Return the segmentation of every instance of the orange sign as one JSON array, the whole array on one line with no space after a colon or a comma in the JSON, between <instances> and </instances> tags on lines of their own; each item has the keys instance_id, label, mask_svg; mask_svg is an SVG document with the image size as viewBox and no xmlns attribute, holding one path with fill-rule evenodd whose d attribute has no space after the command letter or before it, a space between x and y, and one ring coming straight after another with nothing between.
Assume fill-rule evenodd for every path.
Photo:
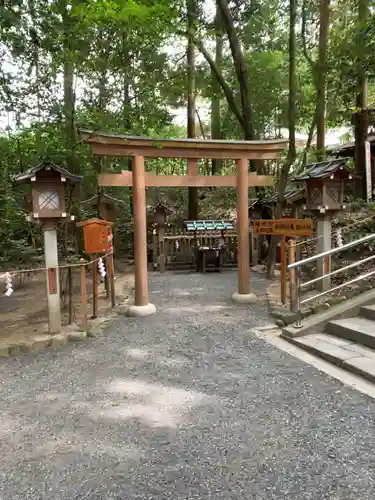
<instances>
[{"instance_id":1,"label":"orange sign","mask_svg":"<svg viewBox=\"0 0 375 500\"><path fill-rule=\"evenodd\" d=\"M287 219L271 220L257 220L253 222L254 235L261 235L294 236L311 236L313 231L313 221L310 219Z\"/></svg>"}]
</instances>

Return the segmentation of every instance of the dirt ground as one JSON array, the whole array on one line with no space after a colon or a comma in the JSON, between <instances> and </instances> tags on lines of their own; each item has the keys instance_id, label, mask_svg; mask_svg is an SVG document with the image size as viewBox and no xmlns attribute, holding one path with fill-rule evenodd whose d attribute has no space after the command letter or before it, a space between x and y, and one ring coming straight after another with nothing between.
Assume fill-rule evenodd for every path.
<instances>
[{"instance_id":1,"label":"dirt ground","mask_svg":"<svg viewBox=\"0 0 375 500\"><path fill-rule=\"evenodd\" d=\"M4 294L0 295L0 343L15 343L29 339L35 335L48 334L48 315L46 289L46 278L44 272L37 272L24 279L22 284L14 277L13 282L14 291L9 298ZM116 301L118 303L128 297L134 286L133 266L127 262L115 261L115 279ZM78 267L73 267L72 279L73 287L73 316L72 321L79 326L81 320L80 311L80 272ZM106 299L105 284L99 282L98 291L98 317L106 315L111 309L110 299ZM89 319L92 313L92 282L90 269L88 265L86 274L87 280L88 310ZM62 299L62 326L67 326L69 322L69 315L68 300Z\"/></svg>"}]
</instances>

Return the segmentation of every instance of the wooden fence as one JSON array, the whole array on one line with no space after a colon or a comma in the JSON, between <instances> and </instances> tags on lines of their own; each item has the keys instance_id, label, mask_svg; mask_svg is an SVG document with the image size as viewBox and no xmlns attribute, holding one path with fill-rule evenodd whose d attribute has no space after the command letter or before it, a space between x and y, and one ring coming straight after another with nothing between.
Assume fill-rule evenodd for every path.
<instances>
[{"instance_id":1,"label":"wooden fence","mask_svg":"<svg viewBox=\"0 0 375 500\"><path fill-rule=\"evenodd\" d=\"M185 232L178 228L172 227L166 228L157 228L153 230L152 239L152 256L153 268L162 272L166 269L174 270L179 269L195 269L196 265L196 246L214 246L222 242L225 248L224 255L224 267L229 268L237 267L237 234L235 231L225 232L223 237L220 231L212 231L202 232L195 235L190 232ZM250 245L252 258L250 262L254 263L257 259L253 247L254 243ZM252 234L249 241L253 242Z\"/></svg>"}]
</instances>

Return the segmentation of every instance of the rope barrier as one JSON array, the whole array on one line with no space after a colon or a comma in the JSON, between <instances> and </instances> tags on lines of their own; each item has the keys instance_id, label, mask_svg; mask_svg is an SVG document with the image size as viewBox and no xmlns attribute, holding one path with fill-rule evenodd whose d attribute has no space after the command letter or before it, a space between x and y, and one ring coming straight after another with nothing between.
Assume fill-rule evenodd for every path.
<instances>
[{"instance_id":1,"label":"rope barrier","mask_svg":"<svg viewBox=\"0 0 375 500\"><path fill-rule=\"evenodd\" d=\"M99 257L93 260L70 264L60 265L56 268L61 269L73 267L78 267L83 265L87 266L95 263L108 256L113 254L113 251ZM12 276L19 274L43 271L47 271L47 267L39 267L37 268L23 269L8 271L4 271L4 275L5 274ZM375 218L375 214L373 215L361 220L340 228L342 232L346 231L354 227L362 224L366 222ZM322 235L299 242L296 242L296 247L301 245L305 245L311 242L316 241L322 237ZM178 237L181 238L181 236Z\"/></svg>"},{"instance_id":2,"label":"rope barrier","mask_svg":"<svg viewBox=\"0 0 375 500\"><path fill-rule=\"evenodd\" d=\"M84 265L85 266L91 265L95 263L108 256L113 254L112 250L111 252L110 252L95 259L90 261L86 261L78 263L69 264L61 265L57 266L58 269L62 269L66 268L77 267ZM7 275L13 276L18 274L35 272L42 271L47 271L47 267L37 267L39 268L24 269L9 271L4 271L4 274L9 274Z\"/></svg>"}]
</instances>

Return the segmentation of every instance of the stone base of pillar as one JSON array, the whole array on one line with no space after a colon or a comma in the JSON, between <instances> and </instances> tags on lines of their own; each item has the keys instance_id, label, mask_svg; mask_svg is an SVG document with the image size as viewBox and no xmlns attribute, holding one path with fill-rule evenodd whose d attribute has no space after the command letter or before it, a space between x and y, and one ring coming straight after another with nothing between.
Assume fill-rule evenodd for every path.
<instances>
[{"instance_id":1,"label":"stone base of pillar","mask_svg":"<svg viewBox=\"0 0 375 500\"><path fill-rule=\"evenodd\" d=\"M232 300L237 303L242 304L251 304L257 302L257 296L253 293L245 294L241 294L237 292L232 295Z\"/></svg>"},{"instance_id":2,"label":"stone base of pillar","mask_svg":"<svg viewBox=\"0 0 375 500\"><path fill-rule=\"evenodd\" d=\"M151 315L156 313L156 308L154 304L150 303L146 304L148 305L141 306L133 305L128 307L125 313L127 316L132 317L142 317Z\"/></svg>"}]
</instances>

